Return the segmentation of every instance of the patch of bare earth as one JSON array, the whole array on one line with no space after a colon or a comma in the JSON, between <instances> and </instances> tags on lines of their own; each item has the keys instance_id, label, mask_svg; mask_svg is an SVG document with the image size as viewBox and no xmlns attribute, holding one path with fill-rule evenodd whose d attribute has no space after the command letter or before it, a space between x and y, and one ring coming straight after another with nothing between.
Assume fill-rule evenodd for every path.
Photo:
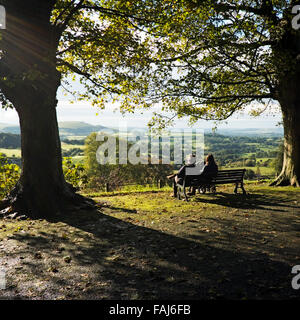
<instances>
[{"instance_id":1,"label":"patch of bare earth","mask_svg":"<svg viewBox=\"0 0 300 320\"><path fill-rule=\"evenodd\" d=\"M276 189L248 186L248 196L233 195L231 188L219 188L217 195L198 195L188 203L169 198L169 193L131 194L97 198L99 210L91 212L77 211L62 217L57 221L36 220L14 221L6 219L0 220L0 267L6 271L6 290L0 290L1 298L14 299L299 299L300 293L291 288L292 266L300 263L299 247L300 243L300 215L299 192L288 188Z\"/></svg>"}]
</instances>

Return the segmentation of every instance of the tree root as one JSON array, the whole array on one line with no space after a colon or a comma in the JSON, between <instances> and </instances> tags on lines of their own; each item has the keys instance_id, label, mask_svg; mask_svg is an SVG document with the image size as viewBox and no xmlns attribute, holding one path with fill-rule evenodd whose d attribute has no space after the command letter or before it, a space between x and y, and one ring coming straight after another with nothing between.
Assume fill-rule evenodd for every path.
<instances>
[{"instance_id":1,"label":"tree root","mask_svg":"<svg viewBox=\"0 0 300 320\"><path fill-rule=\"evenodd\" d=\"M269 184L269 186L290 186L299 187L300 185L298 180L296 176L288 177L283 173L284 174L280 174L274 181Z\"/></svg>"},{"instance_id":2,"label":"tree root","mask_svg":"<svg viewBox=\"0 0 300 320\"><path fill-rule=\"evenodd\" d=\"M45 198L39 198L31 193L32 192L25 191L23 187L17 184L8 197L1 202L0 203L0 217L4 218L20 220L30 218L48 218L46 219L56 218L66 213L81 210L94 210L96 206L95 202L91 199L85 197L75 192L76 190L72 185L66 184L57 191L47 194Z\"/></svg>"}]
</instances>

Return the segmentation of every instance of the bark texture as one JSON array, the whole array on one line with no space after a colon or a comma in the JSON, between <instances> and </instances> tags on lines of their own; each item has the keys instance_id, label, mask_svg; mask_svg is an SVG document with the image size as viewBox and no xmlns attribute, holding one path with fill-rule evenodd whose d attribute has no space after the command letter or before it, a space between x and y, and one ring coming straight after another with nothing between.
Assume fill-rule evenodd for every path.
<instances>
[{"instance_id":1,"label":"bark texture","mask_svg":"<svg viewBox=\"0 0 300 320\"><path fill-rule=\"evenodd\" d=\"M300 100L298 92L297 93L300 78L297 83L296 78L292 83L286 82L284 94L281 100L281 106L283 118L284 130L284 151L282 171L281 172L275 181L270 184L272 185L281 186L285 186L292 185L290 186L300 187L300 177Z\"/></svg>"},{"instance_id":2,"label":"bark texture","mask_svg":"<svg viewBox=\"0 0 300 320\"><path fill-rule=\"evenodd\" d=\"M273 63L277 70L278 85L275 94L275 98L279 101L282 112L284 132L284 149L282 170L278 177L271 185L280 186L284 186L291 185L296 187L300 187L300 102L299 87L300 85L300 33L287 26L287 31L274 49L274 59L278 59Z\"/></svg>"},{"instance_id":3,"label":"bark texture","mask_svg":"<svg viewBox=\"0 0 300 320\"><path fill-rule=\"evenodd\" d=\"M60 213L68 207L76 205L91 205L92 203L76 193L73 187L65 181L62 168L61 146L60 142L56 112L57 101L56 96L57 90L60 84L60 74L56 69L56 54L59 38L56 30L51 26L50 21L51 12L55 1L15 1L11 0L5 4L7 15L7 28L3 34L3 40L4 56L1 60L0 71L1 80L0 85L2 93L12 102L19 116L21 132L22 166L21 178L7 199L2 202L1 209L6 208L3 212L16 212L23 215L34 217L51 217Z\"/></svg>"}]
</instances>

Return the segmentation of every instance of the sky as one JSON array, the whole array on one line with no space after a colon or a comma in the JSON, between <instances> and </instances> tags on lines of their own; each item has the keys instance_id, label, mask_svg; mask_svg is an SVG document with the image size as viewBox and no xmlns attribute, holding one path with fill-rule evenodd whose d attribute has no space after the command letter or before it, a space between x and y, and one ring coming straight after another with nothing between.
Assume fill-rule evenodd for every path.
<instances>
[{"instance_id":1,"label":"sky","mask_svg":"<svg viewBox=\"0 0 300 320\"><path fill-rule=\"evenodd\" d=\"M65 100L60 100L57 107L57 116L59 122L68 121L79 121L89 123L95 125L101 125L111 127L117 126L121 122L126 122L129 127L146 127L148 122L151 118L151 112L147 111L142 114L139 112L133 115L131 114L124 117L118 112L113 111L114 108L110 106L105 110L100 110L93 106L88 102L74 102L73 104ZM223 122L218 125L218 128L226 128L231 129L235 128L239 129L246 128L275 128L278 122L281 121L281 117L279 113L271 115L265 114L266 115L254 118L246 114L233 115L227 122ZM13 110L6 110L0 109L0 123L14 124L18 124L18 118L17 113ZM214 127L215 125L213 121L199 121L194 127L206 129ZM187 127L187 119L183 119L176 122L176 127L181 128Z\"/></svg>"},{"instance_id":2,"label":"sky","mask_svg":"<svg viewBox=\"0 0 300 320\"><path fill-rule=\"evenodd\" d=\"M134 114L129 114L124 117L118 112L113 111L117 108L110 105L104 110L94 107L88 101L81 101L72 103L59 90L58 95L57 117L59 122L72 121L79 121L89 123L95 125L100 125L108 127L115 127L119 125L119 123L127 123L127 127L134 127L145 128L148 122L151 118L152 111L137 112ZM276 126L281 120L281 115L277 110L271 114L267 112L259 117L252 117L248 115L247 111L243 114L235 114L225 122L218 123L218 128L226 129L261 128L276 128ZM7 110L0 109L0 123L13 124L18 124L18 117L15 110ZM212 121L198 121L193 127L197 128L208 129L215 127L215 123ZM176 121L175 128L187 128L187 117Z\"/></svg>"}]
</instances>

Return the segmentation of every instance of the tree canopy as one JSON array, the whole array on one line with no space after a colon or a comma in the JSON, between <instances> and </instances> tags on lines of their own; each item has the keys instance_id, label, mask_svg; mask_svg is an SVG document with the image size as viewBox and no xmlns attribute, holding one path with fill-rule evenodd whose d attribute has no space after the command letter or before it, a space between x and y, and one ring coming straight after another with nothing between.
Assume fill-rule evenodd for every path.
<instances>
[{"instance_id":1,"label":"tree canopy","mask_svg":"<svg viewBox=\"0 0 300 320\"><path fill-rule=\"evenodd\" d=\"M56 112L57 90L61 84L68 90L74 91L68 84L77 77L83 88L73 93L77 99L86 99L101 107L118 99L121 103L121 111L132 112L137 108L148 107L161 102L161 114L156 123L163 125L171 119L164 118L166 110L173 113L173 117L189 116L192 123L200 119L226 119L235 112L255 101L266 103L270 100L277 100L281 107L285 132L283 168L277 183L299 185L300 177L300 128L298 124L300 120L298 85L300 81L300 33L291 26L293 16L292 9L297 2L292 0L238 0L232 1L202 0L48 0L0 0L0 4L6 8L6 30L1 30L0 97L3 107L14 106L20 118L22 154L22 174L16 187L5 204L12 203L16 210L26 209L39 215L41 211L60 212L66 202L82 201L82 197L76 196L63 177L61 151Z\"/></svg>"},{"instance_id":2,"label":"tree canopy","mask_svg":"<svg viewBox=\"0 0 300 320\"><path fill-rule=\"evenodd\" d=\"M274 100L282 102L282 79L289 77L299 69L299 56L300 37L299 32L292 29L292 9L296 1L244 1L196 1L189 0L171 1L157 1L155 22L143 25L143 40L149 45L148 56L152 70L150 80L148 75L146 80L148 91L148 102L163 102L163 110L172 112L179 117L186 115L190 117L191 123L201 119L210 119L223 120L254 102L262 103L259 109L254 110L253 114L258 114ZM114 8L120 8L120 2L114 2ZM153 0L149 2L149 7L154 4Z\"/></svg>"},{"instance_id":3,"label":"tree canopy","mask_svg":"<svg viewBox=\"0 0 300 320\"><path fill-rule=\"evenodd\" d=\"M122 103L122 110L131 112L136 107L148 107L158 102L163 103L163 111L170 111L181 117L188 114L193 122L199 119L225 119L255 100L267 104L270 99L279 100L278 85L282 75L294 69L297 63L299 41L294 41L293 49L285 47L291 33L297 33L291 27L293 1L252 1L174 0L113 1L109 0L60 0L58 1L46 1L51 10L50 18L54 41L57 41L56 64L63 77L62 82L67 91L72 91L71 79L76 79L82 83L81 90L73 93L76 98L92 100L93 104L103 107L105 103L114 101L119 98ZM27 75L27 81L38 76L32 65ZM0 1L8 6L8 1ZM13 80L5 76L5 81ZM38 7L29 10L42 10Z\"/></svg>"},{"instance_id":4,"label":"tree canopy","mask_svg":"<svg viewBox=\"0 0 300 320\"><path fill-rule=\"evenodd\" d=\"M121 110L132 112L134 108L149 107L156 103L161 103L163 113L156 116L162 125L175 117L189 116L192 123L200 119L223 120L254 102L260 102L259 108L254 108L252 114L257 115L264 111L271 103L281 99L280 80L296 70L298 63L297 57L299 53L299 32L291 28L292 12L295 1L249 1L181 0L116 1L105 0L101 1L73 1L68 10L64 1L58 1L52 17L54 22L68 28L62 33L57 59L60 69L69 81L71 75L78 74L86 89L85 93L81 92L81 98L93 99L94 104L103 107L105 103L121 97ZM166 111L174 115L168 118L164 117Z\"/></svg>"}]
</instances>

